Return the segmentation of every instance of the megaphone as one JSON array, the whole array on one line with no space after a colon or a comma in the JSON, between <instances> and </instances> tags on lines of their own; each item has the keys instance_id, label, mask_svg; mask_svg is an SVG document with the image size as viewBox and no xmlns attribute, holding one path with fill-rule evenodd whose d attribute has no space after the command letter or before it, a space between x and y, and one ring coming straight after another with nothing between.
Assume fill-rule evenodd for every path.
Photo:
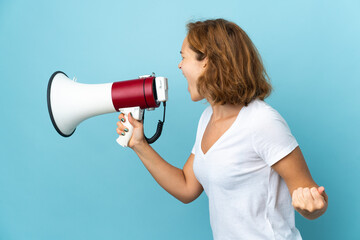
<instances>
[{"instance_id":1,"label":"megaphone","mask_svg":"<svg viewBox=\"0 0 360 240\"><path fill-rule=\"evenodd\" d=\"M136 120L142 120L144 117L144 109L153 110L159 107L162 101L164 108L163 122L159 120L157 131L154 136L150 138L146 138L149 143L155 142L161 134L163 124L165 120L165 109L168 98L168 89L167 78L163 77L155 77L155 74L141 76L137 79L101 84L88 84L78 83L75 78L72 81L63 71L56 71L51 76L48 83L47 94L47 101L49 114L54 127L59 134L64 137L70 137L75 131L77 126L83 121L91 117L103 114L117 112L121 112L125 114L126 120L129 112ZM132 135L133 128L128 119L124 124L129 130L125 136L119 136L117 141L121 146L126 147Z\"/></svg>"}]
</instances>

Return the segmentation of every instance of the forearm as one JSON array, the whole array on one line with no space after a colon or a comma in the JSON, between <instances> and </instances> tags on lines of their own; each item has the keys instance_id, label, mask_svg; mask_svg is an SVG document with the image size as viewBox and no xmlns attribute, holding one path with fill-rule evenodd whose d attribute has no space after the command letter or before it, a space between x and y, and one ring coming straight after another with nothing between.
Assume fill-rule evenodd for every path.
<instances>
[{"instance_id":1,"label":"forearm","mask_svg":"<svg viewBox=\"0 0 360 240\"><path fill-rule=\"evenodd\" d=\"M303 216L308 219L315 219L319 217L326 212L327 206L328 198L324 191L324 187L319 187L313 179L311 175L301 151L299 147L296 147L292 152L276 163L272 167L285 181L292 196L292 204L297 211Z\"/></svg>"},{"instance_id":2,"label":"forearm","mask_svg":"<svg viewBox=\"0 0 360 240\"><path fill-rule=\"evenodd\" d=\"M148 143L144 143L133 148L133 149L145 166L150 173L160 186L166 190L169 193L179 200L183 202L187 202L186 186L186 182L183 170L173 166L165 161Z\"/></svg>"}]
</instances>

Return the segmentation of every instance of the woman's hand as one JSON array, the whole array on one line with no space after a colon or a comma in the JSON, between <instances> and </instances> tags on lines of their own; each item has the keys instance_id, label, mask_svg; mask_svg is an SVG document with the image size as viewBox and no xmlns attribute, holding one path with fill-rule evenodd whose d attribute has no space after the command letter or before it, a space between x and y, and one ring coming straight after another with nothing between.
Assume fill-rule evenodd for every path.
<instances>
[{"instance_id":1,"label":"woman's hand","mask_svg":"<svg viewBox=\"0 0 360 240\"><path fill-rule=\"evenodd\" d=\"M304 188L300 187L293 191L292 198L292 204L297 211L307 219L315 219L322 215L326 211L328 204L328 197L324 191L324 187L320 187Z\"/></svg>"},{"instance_id":2,"label":"woman's hand","mask_svg":"<svg viewBox=\"0 0 360 240\"><path fill-rule=\"evenodd\" d=\"M129 141L128 146L134 150L135 147L145 143L147 143L145 138L144 135L143 127L143 123L134 119L130 113L129 112L128 117L129 123L134 127L132 136ZM119 116L120 121L117 122L117 132L120 136L125 136L125 134L129 134L128 131L129 131L123 123L127 120L126 119L124 113L121 113Z\"/></svg>"}]
</instances>

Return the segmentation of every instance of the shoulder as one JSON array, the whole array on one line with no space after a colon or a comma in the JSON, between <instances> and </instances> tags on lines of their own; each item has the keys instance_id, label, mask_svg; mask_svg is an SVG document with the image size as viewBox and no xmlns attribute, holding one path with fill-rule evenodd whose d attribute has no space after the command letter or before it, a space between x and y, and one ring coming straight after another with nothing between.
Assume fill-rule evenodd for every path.
<instances>
[{"instance_id":1,"label":"shoulder","mask_svg":"<svg viewBox=\"0 0 360 240\"><path fill-rule=\"evenodd\" d=\"M262 101L258 101L254 107L253 105L252 120L252 144L254 149L259 156L270 166L291 152L298 144L295 138L292 134L290 129L286 122L278 112L268 104Z\"/></svg>"},{"instance_id":2,"label":"shoulder","mask_svg":"<svg viewBox=\"0 0 360 240\"><path fill-rule=\"evenodd\" d=\"M269 128L273 127L275 125L281 124L281 125L285 124L286 126L286 123L282 116L280 115L278 111L274 109L274 108L264 101L256 99L256 100L252 101L247 107L248 117L251 122L253 127L260 129Z\"/></svg>"}]
</instances>

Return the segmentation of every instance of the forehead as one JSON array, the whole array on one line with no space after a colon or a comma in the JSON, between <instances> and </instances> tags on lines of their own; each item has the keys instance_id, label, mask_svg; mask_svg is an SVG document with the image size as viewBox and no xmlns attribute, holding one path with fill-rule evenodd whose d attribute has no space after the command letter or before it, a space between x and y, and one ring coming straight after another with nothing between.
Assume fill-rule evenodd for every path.
<instances>
[{"instance_id":1,"label":"forehead","mask_svg":"<svg viewBox=\"0 0 360 240\"><path fill-rule=\"evenodd\" d=\"M188 41L186 36L185 39L184 38L180 53L183 53L188 51L189 47Z\"/></svg>"}]
</instances>

